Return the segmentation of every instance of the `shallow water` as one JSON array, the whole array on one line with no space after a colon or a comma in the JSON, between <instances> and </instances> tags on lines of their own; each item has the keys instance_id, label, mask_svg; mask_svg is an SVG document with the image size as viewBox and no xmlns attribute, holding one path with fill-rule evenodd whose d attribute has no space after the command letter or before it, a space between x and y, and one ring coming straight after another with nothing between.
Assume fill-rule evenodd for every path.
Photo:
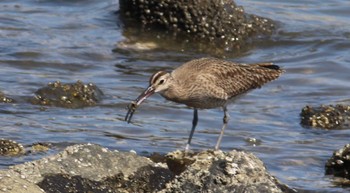
<instances>
[{"instance_id":1,"label":"shallow water","mask_svg":"<svg viewBox=\"0 0 350 193\"><path fill-rule=\"evenodd\" d=\"M192 110L165 100L159 96L150 97L134 115L132 124L127 124L123 121L126 111L125 106L138 95L147 85L148 77L158 69L171 70L185 61L207 55L199 53L157 49L143 52L130 51L124 52L120 51L112 52L117 43L125 39L122 26L115 12L119 8L117 0L108 0L104 1L92 0L85 1L3 0L0 4L0 90L7 95L19 98L32 96L37 89L57 80L68 83L78 80L95 83L105 94L104 100L98 106L81 109L69 109L50 107L43 109L23 101L13 104L0 104L0 136L28 145L37 142L52 142L54 147L49 153L54 153L68 145L78 143L96 143L109 148L127 151L131 149L145 155L155 152L163 153L184 147L191 127ZM348 104L350 93L349 75L350 71L350 2L346 0L314 1L264 1L240 0L235 3L245 6L246 12L268 17L278 22L279 28L276 34L269 40L256 42L247 52L231 54L228 60L250 63L265 61L274 62L287 70L278 80L248 94L230 107L231 120L222 142L222 149L226 151L237 148L253 152L264 161L270 172L283 182L295 188L320 192L342 192L350 189L336 187L332 182L332 178L324 175L324 164L333 152L349 142L350 130L336 130L332 131L304 128L299 124L300 120L299 114L303 106L341 103ZM193 139L192 149L197 150L212 148L216 141L221 125L223 115L220 109L199 111L199 124ZM0 156L0 168L36 159L48 154L43 153L11 158ZM259 140L255 145L249 142L250 137Z\"/></svg>"}]
</instances>

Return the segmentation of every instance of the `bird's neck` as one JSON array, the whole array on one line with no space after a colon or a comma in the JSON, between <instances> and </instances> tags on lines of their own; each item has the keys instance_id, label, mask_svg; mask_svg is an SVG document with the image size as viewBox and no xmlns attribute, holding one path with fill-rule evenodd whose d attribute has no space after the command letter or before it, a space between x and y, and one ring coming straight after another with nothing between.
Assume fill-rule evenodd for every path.
<instances>
[{"instance_id":1,"label":"bird's neck","mask_svg":"<svg viewBox=\"0 0 350 193\"><path fill-rule=\"evenodd\" d=\"M168 100L169 100L176 102L180 102L181 104L181 101L185 100L185 93L184 89L180 85L175 82L169 86L169 88L161 93L160 94L165 98Z\"/></svg>"}]
</instances>

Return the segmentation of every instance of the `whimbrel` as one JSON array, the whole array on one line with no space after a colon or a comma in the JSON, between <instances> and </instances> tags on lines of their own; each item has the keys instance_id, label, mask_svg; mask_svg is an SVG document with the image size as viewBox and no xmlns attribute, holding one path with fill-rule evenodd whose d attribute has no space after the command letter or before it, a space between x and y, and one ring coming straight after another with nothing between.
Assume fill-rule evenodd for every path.
<instances>
[{"instance_id":1,"label":"whimbrel","mask_svg":"<svg viewBox=\"0 0 350 193\"><path fill-rule=\"evenodd\" d=\"M219 148L225 129L229 120L229 115L227 111L227 105L232 102L241 95L252 89L259 88L264 84L277 78L284 72L280 67L271 63L261 63L246 65L213 58L202 58L187 62L169 73L163 71L159 71L153 74L149 81L149 87L135 100L128 106L128 111L126 115L125 120L129 123L136 109L143 101L154 93L158 93L165 98L171 101L184 104L194 109L192 127L185 150L188 151L198 120L198 109L208 109L222 107L224 112L223 125L215 147L216 151Z\"/></svg>"}]
</instances>

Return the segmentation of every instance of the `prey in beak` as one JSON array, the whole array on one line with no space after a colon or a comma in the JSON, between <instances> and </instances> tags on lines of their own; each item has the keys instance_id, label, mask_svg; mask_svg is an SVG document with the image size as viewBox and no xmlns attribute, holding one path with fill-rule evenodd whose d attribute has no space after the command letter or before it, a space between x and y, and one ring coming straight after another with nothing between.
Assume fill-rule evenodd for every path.
<instances>
[{"instance_id":1,"label":"prey in beak","mask_svg":"<svg viewBox=\"0 0 350 193\"><path fill-rule=\"evenodd\" d=\"M154 94L155 90L152 86L149 86L144 92L127 106L128 110L128 111L125 117L125 121L127 121L127 123L131 123L130 122L134 113L139 105L150 96L153 94Z\"/></svg>"},{"instance_id":2,"label":"prey in beak","mask_svg":"<svg viewBox=\"0 0 350 193\"><path fill-rule=\"evenodd\" d=\"M130 122L134 113L139 105L150 96L155 93L161 93L169 87L168 81L170 77L170 74L166 72L162 71L158 71L151 76L149 82L149 86L138 98L131 102L128 106L128 111L125 117L125 121Z\"/></svg>"}]
</instances>

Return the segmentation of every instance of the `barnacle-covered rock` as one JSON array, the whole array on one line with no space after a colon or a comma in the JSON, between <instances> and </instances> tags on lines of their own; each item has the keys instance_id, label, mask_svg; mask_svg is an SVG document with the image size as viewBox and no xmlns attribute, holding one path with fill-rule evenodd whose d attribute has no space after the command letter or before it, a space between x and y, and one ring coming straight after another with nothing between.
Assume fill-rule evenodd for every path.
<instances>
[{"instance_id":1,"label":"barnacle-covered rock","mask_svg":"<svg viewBox=\"0 0 350 193\"><path fill-rule=\"evenodd\" d=\"M0 156L16 156L24 154L25 152L23 145L20 144L12 140L6 139L0 139Z\"/></svg>"},{"instance_id":2,"label":"barnacle-covered rock","mask_svg":"<svg viewBox=\"0 0 350 193\"><path fill-rule=\"evenodd\" d=\"M79 80L75 83L64 84L58 81L55 82L47 84L49 85L40 89L35 92L35 97L31 101L32 104L40 105L55 106L69 108L81 108L96 105L96 103L100 101L103 95L102 91L95 85L91 83L85 84Z\"/></svg>"},{"instance_id":3,"label":"barnacle-covered rock","mask_svg":"<svg viewBox=\"0 0 350 193\"><path fill-rule=\"evenodd\" d=\"M342 148L334 152L332 157L328 160L325 166L326 168L326 174L329 175L333 175L337 177L340 177L350 180L350 144L347 144ZM350 181L346 181L348 185L350 185Z\"/></svg>"},{"instance_id":4,"label":"barnacle-covered rock","mask_svg":"<svg viewBox=\"0 0 350 193\"><path fill-rule=\"evenodd\" d=\"M170 183L166 184L166 188L160 192L246 192L293 192L295 191L282 184L275 178L269 174L264 166L262 161L252 154L247 152L232 150L234 151L226 152L208 150L194 154L190 154L178 151L171 152L166 156L169 169L176 174L175 178Z\"/></svg>"},{"instance_id":5,"label":"barnacle-covered rock","mask_svg":"<svg viewBox=\"0 0 350 193\"><path fill-rule=\"evenodd\" d=\"M350 106L344 105L335 105L337 106L329 105L324 105L317 107L305 106L302 110L300 115L301 117L301 125L328 129L347 129L350 127L349 123L350 117Z\"/></svg>"},{"instance_id":6,"label":"barnacle-covered rock","mask_svg":"<svg viewBox=\"0 0 350 193\"><path fill-rule=\"evenodd\" d=\"M22 192L23 186L30 187L34 189L28 192L39 193L43 191L36 191L40 188L47 192L122 192L157 192L161 193L170 192L234 192L238 193L243 192L257 193L266 192L296 192L281 183L274 177L268 173L262 161L252 154L241 151L235 151L225 152L208 150L193 154L185 153L181 151L170 152L166 157L157 156L157 160L166 160L167 163L171 162L175 168L171 168L164 163L155 162L148 158L129 152L112 151L100 146L91 144L85 144L71 146L56 155L50 156L42 159L13 166L8 170L0 171L0 188L4 183L8 186L17 183L19 184L11 187L11 192ZM185 166L178 170L176 168L176 163ZM17 180L22 179L30 184Z\"/></svg>"},{"instance_id":7,"label":"barnacle-covered rock","mask_svg":"<svg viewBox=\"0 0 350 193\"><path fill-rule=\"evenodd\" d=\"M154 30L152 33L155 36L163 36L160 34L154 34L154 31L160 31L164 34L169 34L182 42L186 42L192 46L197 45L199 49L205 49L209 46L223 49L224 50L238 49L248 43L252 38L262 36L267 36L271 35L275 28L273 22L269 19L251 14L246 14L242 6L237 6L233 0L143 0L120 0L120 12L122 21L128 26L135 26L135 20L141 23L144 30Z\"/></svg>"}]
</instances>

